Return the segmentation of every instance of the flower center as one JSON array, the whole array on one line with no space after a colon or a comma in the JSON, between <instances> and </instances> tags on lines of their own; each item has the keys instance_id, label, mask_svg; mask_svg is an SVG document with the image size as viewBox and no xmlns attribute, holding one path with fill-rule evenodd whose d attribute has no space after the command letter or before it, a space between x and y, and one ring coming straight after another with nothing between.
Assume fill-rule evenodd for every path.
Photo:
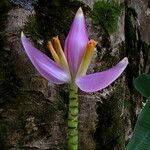
<instances>
[{"instance_id":1,"label":"flower center","mask_svg":"<svg viewBox=\"0 0 150 150\"><path fill-rule=\"evenodd\" d=\"M60 65L62 67L70 74L70 71L68 63L64 53L61 46L60 41L57 35L56 37L54 37L52 42L50 41L48 41L48 45L47 45L49 50L53 57L56 63Z\"/></svg>"},{"instance_id":2,"label":"flower center","mask_svg":"<svg viewBox=\"0 0 150 150\"><path fill-rule=\"evenodd\" d=\"M70 74L70 71L68 63L65 55L62 49L58 36L54 37L52 42L50 41L48 41L48 45L47 45L49 50L53 57L56 63L60 65L62 67ZM76 75L75 76L75 77L78 76L86 74L87 70L92 58L94 50L96 46L97 42L93 40L90 40L87 45L85 49L84 55L83 55L80 66L79 67Z\"/></svg>"}]
</instances>

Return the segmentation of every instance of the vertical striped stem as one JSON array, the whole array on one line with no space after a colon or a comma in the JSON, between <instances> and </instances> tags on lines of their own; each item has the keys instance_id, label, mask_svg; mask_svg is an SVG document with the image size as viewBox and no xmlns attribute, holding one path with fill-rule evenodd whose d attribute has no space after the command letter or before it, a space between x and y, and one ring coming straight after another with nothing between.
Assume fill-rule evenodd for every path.
<instances>
[{"instance_id":1,"label":"vertical striped stem","mask_svg":"<svg viewBox=\"0 0 150 150\"><path fill-rule=\"evenodd\" d=\"M73 83L71 83L69 87L69 105L68 120L68 150L78 150L78 92L77 94L78 90L78 87Z\"/></svg>"}]
</instances>

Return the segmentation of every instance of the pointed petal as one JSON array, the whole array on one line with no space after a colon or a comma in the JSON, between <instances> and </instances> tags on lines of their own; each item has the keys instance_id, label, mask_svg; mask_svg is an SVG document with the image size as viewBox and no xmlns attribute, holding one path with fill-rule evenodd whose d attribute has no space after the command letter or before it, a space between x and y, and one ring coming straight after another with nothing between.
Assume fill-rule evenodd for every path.
<instances>
[{"instance_id":1,"label":"pointed petal","mask_svg":"<svg viewBox=\"0 0 150 150\"><path fill-rule=\"evenodd\" d=\"M21 36L21 40L24 48L26 52L32 63L42 76L51 82L58 84L62 84L70 80L70 78L68 74L59 66L48 57L44 54L38 50L34 47L32 45L28 40L23 33L22 31Z\"/></svg>"},{"instance_id":2,"label":"pointed petal","mask_svg":"<svg viewBox=\"0 0 150 150\"><path fill-rule=\"evenodd\" d=\"M64 51L70 67L72 75L75 76L82 59L84 52L85 49L88 41L88 36L86 27L85 20L83 12L81 8L79 8L79 10L77 12L73 22L71 28L67 37L65 43Z\"/></svg>"},{"instance_id":3,"label":"pointed petal","mask_svg":"<svg viewBox=\"0 0 150 150\"><path fill-rule=\"evenodd\" d=\"M115 66L105 71L101 72L88 75L78 77L76 80L76 83L80 89L86 92L95 92L97 91L105 88L109 85L119 77L126 67L128 63L128 59L126 57Z\"/></svg>"}]
</instances>

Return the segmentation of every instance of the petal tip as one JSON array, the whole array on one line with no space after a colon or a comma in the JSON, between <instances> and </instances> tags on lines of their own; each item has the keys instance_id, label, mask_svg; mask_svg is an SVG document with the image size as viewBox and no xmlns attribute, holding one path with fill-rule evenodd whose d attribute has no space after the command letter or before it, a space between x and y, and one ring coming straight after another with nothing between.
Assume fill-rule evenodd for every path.
<instances>
[{"instance_id":1,"label":"petal tip","mask_svg":"<svg viewBox=\"0 0 150 150\"><path fill-rule=\"evenodd\" d=\"M83 15L83 11L81 7L80 7L77 12L76 15Z\"/></svg>"},{"instance_id":2,"label":"petal tip","mask_svg":"<svg viewBox=\"0 0 150 150\"><path fill-rule=\"evenodd\" d=\"M22 30L21 32L21 38L25 37L25 36Z\"/></svg>"},{"instance_id":3,"label":"petal tip","mask_svg":"<svg viewBox=\"0 0 150 150\"><path fill-rule=\"evenodd\" d=\"M129 62L128 63L128 58L126 57L121 61L127 65Z\"/></svg>"},{"instance_id":4,"label":"petal tip","mask_svg":"<svg viewBox=\"0 0 150 150\"><path fill-rule=\"evenodd\" d=\"M82 90L86 92L95 92L101 90L105 88L117 79L122 73L125 69L128 64L128 58L126 57L124 58L115 66L109 69L102 72L100 72L92 74L81 76L80 76L76 79L76 83L78 87Z\"/></svg>"},{"instance_id":5,"label":"petal tip","mask_svg":"<svg viewBox=\"0 0 150 150\"><path fill-rule=\"evenodd\" d=\"M128 58L126 56L123 60L128 62Z\"/></svg>"}]
</instances>

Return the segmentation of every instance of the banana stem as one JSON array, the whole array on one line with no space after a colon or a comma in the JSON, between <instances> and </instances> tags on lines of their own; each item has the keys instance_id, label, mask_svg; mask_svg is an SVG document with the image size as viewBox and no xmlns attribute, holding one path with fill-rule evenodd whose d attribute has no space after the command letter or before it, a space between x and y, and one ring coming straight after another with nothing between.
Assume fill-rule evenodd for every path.
<instances>
[{"instance_id":1,"label":"banana stem","mask_svg":"<svg viewBox=\"0 0 150 150\"><path fill-rule=\"evenodd\" d=\"M71 150L78 150L78 87L73 83L71 83L69 87L69 105L68 120L68 149Z\"/></svg>"}]
</instances>

